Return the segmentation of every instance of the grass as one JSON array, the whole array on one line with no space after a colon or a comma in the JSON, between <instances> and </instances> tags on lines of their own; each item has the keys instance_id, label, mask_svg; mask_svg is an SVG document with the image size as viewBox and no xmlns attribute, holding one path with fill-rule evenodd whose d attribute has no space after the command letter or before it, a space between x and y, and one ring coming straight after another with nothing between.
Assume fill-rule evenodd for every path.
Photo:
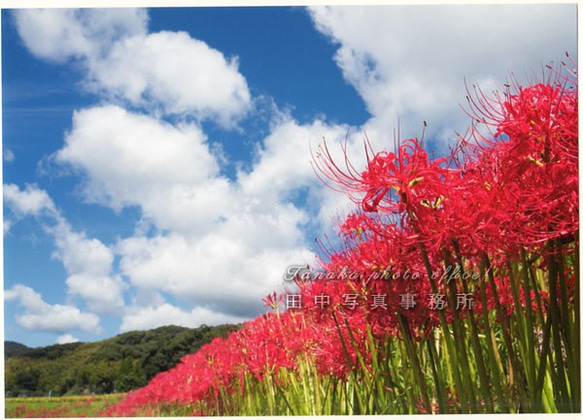
<instances>
[{"instance_id":1,"label":"grass","mask_svg":"<svg viewBox=\"0 0 583 420\"><path fill-rule=\"evenodd\" d=\"M82 396L48 397L12 398L6 398L5 403L5 418L35 418L58 417L99 417L104 409L121 401L126 394L112 394L108 395Z\"/></svg>"}]
</instances>

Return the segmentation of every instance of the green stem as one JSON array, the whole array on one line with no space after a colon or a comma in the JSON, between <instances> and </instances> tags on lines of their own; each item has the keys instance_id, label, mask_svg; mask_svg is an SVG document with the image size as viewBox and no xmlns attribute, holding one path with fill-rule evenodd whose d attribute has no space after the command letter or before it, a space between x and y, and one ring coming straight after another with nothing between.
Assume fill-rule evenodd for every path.
<instances>
[{"instance_id":1,"label":"green stem","mask_svg":"<svg viewBox=\"0 0 583 420\"><path fill-rule=\"evenodd\" d=\"M514 261L506 261L507 269L514 305L514 325L517 333L518 353L520 355L524 365L522 373L524 374L526 383L518 389L523 391L527 403L523 403L522 408L523 412L530 412L534 410L532 406L532 392L535 387L535 375L532 366L533 360L527 356L533 348L529 346L528 334L526 324L526 319L520 295L518 269L518 263ZM530 396L530 399L526 397L528 392Z\"/></svg>"},{"instance_id":2,"label":"green stem","mask_svg":"<svg viewBox=\"0 0 583 420\"><path fill-rule=\"evenodd\" d=\"M484 261L480 265L480 293L482 308L482 316L485 332L491 370L493 377L493 381L499 404L503 412L509 410L508 402L508 397L502 388L508 384L503 383L503 372L502 368L498 362L499 356L496 343L494 339L494 335L490 324L486 290L486 284L485 279L486 275Z\"/></svg>"},{"instance_id":3,"label":"green stem","mask_svg":"<svg viewBox=\"0 0 583 420\"><path fill-rule=\"evenodd\" d=\"M495 282L491 264L488 255L484 253L482 257L484 262L489 283L491 287L491 291L495 302L496 310L501 322L501 329L510 362L510 368L512 372L512 377L515 378L515 381L520 382L521 374L521 368L517 360L510 334L510 328L509 321L501 304L497 291L497 286ZM519 402L523 407L527 405L526 397L522 386L518 386Z\"/></svg>"},{"instance_id":4,"label":"green stem","mask_svg":"<svg viewBox=\"0 0 583 420\"><path fill-rule=\"evenodd\" d=\"M437 351L435 345L435 331L433 331L431 337L427 341L427 346L433 375L435 384L434 388L436 390L439 408L439 412L442 414L447 412L447 403L446 398L443 392L445 388L445 383L441 375L441 370L437 362Z\"/></svg>"},{"instance_id":5,"label":"green stem","mask_svg":"<svg viewBox=\"0 0 583 420\"><path fill-rule=\"evenodd\" d=\"M466 336L463 322L460 318L456 308L453 313L454 314L453 327L454 333L456 337L455 343L460 356L458 360L464 372L471 373L471 367L469 361L468 352L466 349ZM469 379L466 385L468 399L467 403L473 413L478 413L478 404L475 390L475 386L470 375L466 374L465 378ZM454 296L457 296L456 281L450 278L447 284L450 291L449 297L450 305L454 308ZM448 252L444 250L444 260L447 272L453 273L453 265L451 262Z\"/></svg>"},{"instance_id":6,"label":"green stem","mask_svg":"<svg viewBox=\"0 0 583 420\"><path fill-rule=\"evenodd\" d=\"M438 314L445 342L445 347L447 351L447 357L453 358L451 362L454 379L455 387L457 394L452 392L452 395L457 399L460 404L460 411L464 414L468 414L468 408L465 402L467 400L464 387L459 370L461 366L457 363L458 359L452 342L452 338L448 323L444 313L441 309ZM439 294L439 290L431 266L426 249L423 243L419 242L418 244L422 258L430 283L433 294Z\"/></svg>"},{"instance_id":7,"label":"green stem","mask_svg":"<svg viewBox=\"0 0 583 420\"><path fill-rule=\"evenodd\" d=\"M413 338L410 329L407 319L399 312L398 316L400 324L404 333L405 342L409 358L413 366L413 372L420 387L421 395L423 403L428 414L432 412L430 399L428 395L426 382L420 364L416 349L413 342Z\"/></svg>"},{"instance_id":8,"label":"green stem","mask_svg":"<svg viewBox=\"0 0 583 420\"><path fill-rule=\"evenodd\" d=\"M540 406L540 399L536 399L534 390L536 387L536 369L535 346L533 319L532 302L528 267L525 250L522 247L521 251L523 283L525 299L525 320L526 326L525 330L526 336L526 353L528 362L527 365L527 381L529 385L529 394L531 398L531 406L533 409L538 406ZM540 407L535 410L540 412Z\"/></svg>"},{"instance_id":9,"label":"green stem","mask_svg":"<svg viewBox=\"0 0 583 420\"><path fill-rule=\"evenodd\" d=\"M569 313L569 304L566 287L566 265L564 259L564 255L562 251L562 244L560 239L555 240L556 255L558 264L559 284L559 288L561 297L562 335L564 339L565 349L567 357L566 364L567 371L570 388L571 404L573 410L575 410L579 396L578 386L576 382L580 381L575 377L580 375L576 372L575 359L577 350L573 344L573 339L571 338L573 322Z\"/></svg>"},{"instance_id":10,"label":"green stem","mask_svg":"<svg viewBox=\"0 0 583 420\"><path fill-rule=\"evenodd\" d=\"M555 394L555 398L557 402L557 407L559 410L564 409L570 410L570 402L565 374L562 351L560 314L558 304L557 289L558 273L553 244L551 242L548 256L549 276L549 289L550 313L555 357L557 369L554 373L553 378Z\"/></svg>"},{"instance_id":11,"label":"green stem","mask_svg":"<svg viewBox=\"0 0 583 420\"><path fill-rule=\"evenodd\" d=\"M489 384L489 379L483 357L480 340L478 334L478 328L473 311L469 307L468 314L470 322L471 341L476 359L482 391L486 406L488 412L493 413L493 405L490 393ZM463 267L460 249L457 241L453 241L454 248L458 260L457 262L460 269L463 291L465 294L469 294L468 284L467 284L465 272Z\"/></svg>"},{"instance_id":12,"label":"green stem","mask_svg":"<svg viewBox=\"0 0 583 420\"><path fill-rule=\"evenodd\" d=\"M544 383L547 357L549 355L550 343L551 319L552 318L548 317L544 327L543 336L542 348L540 360L539 371L535 388L534 395L538 402L540 400L542 395Z\"/></svg>"}]
</instances>

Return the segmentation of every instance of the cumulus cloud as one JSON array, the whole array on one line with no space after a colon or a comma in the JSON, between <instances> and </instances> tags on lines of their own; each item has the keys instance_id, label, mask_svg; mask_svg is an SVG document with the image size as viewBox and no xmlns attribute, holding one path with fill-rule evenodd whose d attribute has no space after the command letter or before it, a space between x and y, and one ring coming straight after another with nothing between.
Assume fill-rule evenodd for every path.
<instances>
[{"instance_id":1,"label":"cumulus cloud","mask_svg":"<svg viewBox=\"0 0 583 420\"><path fill-rule=\"evenodd\" d=\"M27 48L36 56L50 61L63 62L75 57L81 63L85 74L84 87L111 101L144 109L151 113L184 116L199 121L211 119L226 127L231 127L251 109L251 96L245 78L238 72L238 61L236 57L228 58L202 41L191 38L186 32L169 32L147 33L148 16L146 10L126 9L32 9L16 11L14 16L17 29Z\"/></svg>"},{"instance_id":2,"label":"cumulus cloud","mask_svg":"<svg viewBox=\"0 0 583 420\"><path fill-rule=\"evenodd\" d=\"M379 130L379 135L389 137L400 118L403 138L419 136L424 119L429 123L430 133L444 141L454 138L454 130L464 131L469 122L458 106L465 98L464 76L470 84L478 83L490 89L493 79L503 83L511 70L519 77L536 72L549 61L563 59L565 51L576 52L576 5L466 5L396 6L379 7L310 7L310 13L317 29L329 37L338 47L335 59L345 77L359 92L373 117L365 128Z\"/></svg>"},{"instance_id":3,"label":"cumulus cloud","mask_svg":"<svg viewBox=\"0 0 583 420\"><path fill-rule=\"evenodd\" d=\"M238 63L236 59L226 59L222 53L210 47L204 42L191 38L186 32L168 32L164 31L144 36L131 37L115 44L106 58L92 63L89 74L89 86L106 95L128 100L132 105L168 114L187 115L197 120L214 119L226 126L231 126L250 109L250 93L245 79L238 71Z\"/></svg>"},{"instance_id":4,"label":"cumulus cloud","mask_svg":"<svg viewBox=\"0 0 583 420\"><path fill-rule=\"evenodd\" d=\"M221 313L213 311L203 307L199 307L195 308L190 311L186 311L167 303L156 306L150 306L130 307L125 315L124 315L120 329L121 332L154 328L167 325L175 325L187 327L197 327L203 324L212 326L229 323L240 323L246 320L243 318L232 316L227 316Z\"/></svg>"},{"instance_id":5,"label":"cumulus cloud","mask_svg":"<svg viewBox=\"0 0 583 420\"><path fill-rule=\"evenodd\" d=\"M73 336L69 334L64 334L59 336L58 336L56 340L56 344L65 344L78 342L79 340Z\"/></svg>"},{"instance_id":6,"label":"cumulus cloud","mask_svg":"<svg viewBox=\"0 0 583 420\"><path fill-rule=\"evenodd\" d=\"M47 229L54 235L56 248L53 256L61 260L69 276L66 281L68 293L73 296L77 295L83 298L87 304L87 309L98 314L108 314L119 313L124 306L123 293L126 286L119 276L111 275L113 269L112 265L114 258L113 252L100 241L94 238L87 238L85 234L72 231L69 224L61 220L55 227Z\"/></svg>"},{"instance_id":7,"label":"cumulus cloud","mask_svg":"<svg viewBox=\"0 0 583 420\"><path fill-rule=\"evenodd\" d=\"M124 197L132 197L131 190L141 183L146 184L156 182L167 184L176 182L187 183L198 183L219 171L216 162L205 146L206 137L198 126L190 124L175 126L145 115L130 112L117 106L105 106L76 111L73 117L73 127L65 139L65 146L55 155L58 161L72 164L88 171L93 181L99 183L88 187L88 195L95 200L101 200L101 204L110 205L116 207L135 203L140 198L133 198L123 201ZM123 179L128 179L120 186L113 185Z\"/></svg>"},{"instance_id":8,"label":"cumulus cloud","mask_svg":"<svg viewBox=\"0 0 583 420\"><path fill-rule=\"evenodd\" d=\"M203 234L198 235L177 231L152 237L136 236L121 240L116 250L121 258L119 267L121 271L137 289L160 291L170 294L176 298L197 305L207 305L217 312L239 316L256 316L260 309L261 298L279 285L283 274L289 264L311 261L312 257L304 244L300 225L306 220L306 214L290 204L267 205L255 197L246 196L239 191L229 196L231 213L220 220L201 217L194 213L188 217L197 219L198 223L207 223L208 227Z\"/></svg>"},{"instance_id":9,"label":"cumulus cloud","mask_svg":"<svg viewBox=\"0 0 583 420\"><path fill-rule=\"evenodd\" d=\"M114 256L112 250L95 238L87 238L85 234L73 231L67 222L60 220L56 227L46 229L54 235L56 248L53 256L62 261L69 276L66 281L68 295L79 296L86 302L88 310L98 314L112 314L119 313L124 305L123 292L126 287L120 276L112 275Z\"/></svg>"},{"instance_id":10,"label":"cumulus cloud","mask_svg":"<svg viewBox=\"0 0 583 420\"><path fill-rule=\"evenodd\" d=\"M300 124L288 116L280 116L273 125L269 134L263 142L263 146L257 150L255 163L249 172L239 171L238 182L244 194L253 197L260 197L261 202L270 206L280 202L298 201L298 196L304 195L297 205L298 209L307 213L311 220L313 227L319 227L324 233L336 228L334 216L345 214L354 209L352 203L342 194L325 187L318 177L313 164L313 159L318 159L319 148L324 141L328 144L330 152L336 162L344 162L343 147L357 169L362 170L366 168L365 155L363 151L364 140L363 131L359 128L336 124L329 124L319 119L306 124ZM376 146L381 142L375 141Z\"/></svg>"},{"instance_id":11,"label":"cumulus cloud","mask_svg":"<svg viewBox=\"0 0 583 420\"><path fill-rule=\"evenodd\" d=\"M183 324L195 322L204 308L222 316L216 319L240 319L257 315L261 310L261 298L281 285L287 265L313 262L313 256L305 242L302 227L308 220L308 214L291 203L279 190L286 190L284 181L276 190L270 182L233 182L220 175L217 164L201 132L194 126L175 127L142 115L132 114L117 107L87 109L78 113L65 145L56 155L58 162L71 164L85 175L86 196L118 210L127 206L139 206L155 226L164 232L152 237L139 235L123 239L113 248L72 229L44 191L32 186L23 191L14 185L5 188L9 198L28 214L37 214L43 209L54 209L44 228L55 240L54 257L62 261L68 275L66 282L68 295L82 297L89 310L97 314L123 313L125 284L120 277L125 276L133 287L132 294L165 292L184 303L195 305L195 315L182 315ZM255 168L273 179L288 179L287 191L310 184L308 141L325 126L317 121L311 129L289 124L281 126L259 155ZM306 146L301 162L294 166L289 160L290 149L274 139L291 140L297 137L291 150ZM124 312L124 324L129 325L136 308ZM115 252L120 258L118 267L113 267ZM116 123L104 125L103 120Z\"/></svg>"},{"instance_id":12,"label":"cumulus cloud","mask_svg":"<svg viewBox=\"0 0 583 420\"><path fill-rule=\"evenodd\" d=\"M100 331L99 324L99 318L93 314L80 311L78 308L72 306L59 304L51 305L45 302L39 293L35 292L32 288L21 284L17 284L10 289L5 291L4 296L6 301L18 300L21 306L25 308L25 313L16 315L16 322L23 327L29 330L61 333L71 330L78 330L97 333Z\"/></svg>"},{"instance_id":13,"label":"cumulus cloud","mask_svg":"<svg viewBox=\"0 0 583 420\"><path fill-rule=\"evenodd\" d=\"M239 72L237 58L229 58L185 33L163 32L152 34L129 30L100 44L92 35L99 25L87 16L74 12L52 15L48 12L23 12L17 16L18 29L29 49L38 57L61 62L72 57L81 59L86 69L85 86L110 101L135 107L132 112L112 104L76 111L64 145L54 156L56 162L72 167L83 176L85 200L119 210L137 205L145 220L161 233L151 237L139 235L119 240L116 251L120 257L119 276L112 274L113 254L105 245L73 231L63 219L56 218L51 231L57 244L54 256L62 261L69 275L66 282L69 294L81 296L93 312L105 313L123 305L121 275L126 276L135 295L146 296L161 291L198 305L196 311L207 308L230 318L256 315L261 305L261 297L277 286L288 264L312 257L306 248L301 228L308 216L270 188L253 187L249 191L220 174L220 161L208 144L199 122L210 118L229 128L251 108L251 98L245 79ZM47 20L40 28L47 36L64 42L64 52L55 52L32 35L34 19ZM159 119L161 114L186 115L194 122L170 125ZM70 23L69 32L52 34L55 19ZM278 152L282 164L287 161L283 152ZM198 319L190 313L189 322ZM294 178L291 172L287 178L290 183Z\"/></svg>"},{"instance_id":14,"label":"cumulus cloud","mask_svg":"<svg viewBox=\"0 0 583 420\"><path fill-rule=\"evenodd\" d=\"M27 184L23 191L15 184L4 184L3 189L4 204L11 209L15 216L19 217L32 216L38 216L44 213L54 216L58 214L57 210L53 202L45 191L40 189L35 185Z\"/></svg>"},{"instance_id":15,"label":"cumulus cloud","mask_svg":"<svg viewBox=\"0 0 583 420\"><path fill-rule=\"evenodd\" d=\"M263 147L258 150L256 162L252 169L249 173L240 173L238 178L245 193L252 195L262 195L276 197L280 199L292 191L303 187L319 185L310 164L312 157L310 153L310 144L315 150L324 137L335 144L349 133L349 127L342 125L331 126L318 119L309 124L302 125L290 118L284 118L272 127L271 131L263 143Z\"/></svg>"},{"instance_id":16,"label":"cumulus cloud","mask_svg":"<svg viewBox=\"0 0 583 420\"><path fill-rule=\"evenodd\" d=\"M138 206L144 215L160 232L153 236L139 234L119 240L114 252L120 256L119 265L120 274L127 278L136 293L162 291L190 304L205 305L230 316L254 316L261 309L261 297L277 288L288 265L313 262L313 257L302 228L310 221L310 213L291 202L298 190L307 189L308 193L322 187L310 168L309 143L323 134L337 141L345 136L347 127L329 126L318 120L307 126L301 126L290 120L281 120L275 123L271 134L257 151L256 161L249 173L239 173L235 182L221 175L216 157L211 152L205 137L195 125L173 126L152 118L109 106L80 111L75 114L73 127L67 136L65 146L55 154L57 162L74 166L85 177L84 192L88 199L110 207L118 211L125 207ZM104 126L103 119L114 123Z\"/></svg>"},{"instance_id":17,"label":"cumulus cloud","mask_svg":"<svg viewBox=\"0 0 583 420\"><path fill-rule=\"evenodd\" d=\"M148 16L146 10L123 8L115 9L23 9L14 11L14 18L17 30L24 43L31 53L40 58L56 62L63 62L72 58L85 59L95 59L107 53L112 43L129 36L147 33Z\"/></svg>"},{"instance_id":18,"label":"cumulus cloud","mask_svg":"<svg viewBox=\"0 0 583 420\"><path fill-rule=\"evenodd\" d=\"M124 304L122 295L125 285L119 276L112 275L114 257L113 252L100 241L94 238L87 238L84 233L76 232L57 209L52 200L45 191L33 185L27 185L23 191L15 184L6 184L4 188L4 201L7 207L19 217L30 216L38 217L44 231L53 236L55 243L55 250L52 256L62 261L63 265L69 276L66 282L69 295L82 297L87 303L87 309L98 314L110 314L120 311Z\"/></svg>"},{"instance_id":19,"label":"cumulus cloud","mask_svg":"<svg viewBox=\"0 0 583 420\"><path fill-rule=\"evenodd\" d=\"M136 237L125 239L119 246L119 252L122 257L119 267L137 289L165 292L184 302L201 307L206 307L230 317L253 317L261 312L261 298L280 286L286 269L291 264L300 264L313 261L311 254L301 245L294 246L284 238L276 245L265 245L264 249L258 249L253 246L254 239L247 241L245 237L238 234L226 235L221 232L201 238L188 238L175 233L164 237ZM252 239L255 224L244 232ZM287 229L294 229L291 224Z\"/></svg>"},{"instance_id":20,"label":"cumulus cloud","mask_svg":"<svg viewBox=\"0 0 583 420\"><path fill-rule=\"evenodd\" d=\"M229 186L221 181L209 183L218 173L219 167L206 142L206 137L198 126L190 124L174 126L148 116L129 112L116 106L104 106L76 112L73 119L73 128L66 137L64 147L55 154L56 162L70 165L86 175L85 195L88 201L101 204L118 211L127 206L137 205L141 207L145 217L153 220L160 229L184 229L197 218L195 214L208 216L207 220L225 208L228 201ZM195 223L194 229L205 227Z\"/></svg>"},{"instance_id":21,"label":"cumulus cloud","mask_svg":"<svg viewBox=\"0 0 583 420\"><path fill-rule=\"evenodd\" d=\"M68 288L68 293L72 295L77 295L83 298L87 303L88 310L98 314L118 314L122 311L124 304L122 293L126 289L126 285L119 276L98 276L87 273L81 273L69 276L66 281Z\"/></svg>"}]
</instances>

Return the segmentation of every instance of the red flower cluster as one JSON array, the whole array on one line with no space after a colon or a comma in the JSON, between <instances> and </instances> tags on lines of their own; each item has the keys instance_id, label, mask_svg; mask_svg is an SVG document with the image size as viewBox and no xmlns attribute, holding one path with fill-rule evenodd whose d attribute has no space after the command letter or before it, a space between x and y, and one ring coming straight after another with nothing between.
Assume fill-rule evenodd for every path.
<instances>
[{"instance_id":1,"label":"red flower cluster","mask_svg":"<svg viewBox=\"0 0 583 420\"><path fill-rule=\"evenodd\" d=\"M499 316L508 315L519 305L528 305L540 314L547 310L548 292L525 287L522 281L515 285L517 270L512 264L517 261L521 264L520 275L528 278L531 269L544 268L558 248L565 254L575 252L578 236L577 81L556 77L547 83L523 87L489 99L478 90L470 100L470 110L474 120L491 129L491 135L481 135L476 128L467 139L461 139L450 157L431 160L418 140L408 139L391 152L380 152L370 157L366 170L359 174L346 158L347 168L343 170L333 161L327 145L321 145L315 165L323 179L333 187L347 193L362 209L350 216L339 226L344 248L327 252L327 261L322 263L328 281L297 281L303 304L302 310L268 314L246 324L226 339L216 339L195 354L184 357L176 367L155 377L146 387L129 394L124 401L109 410L108 415L133 415L144 413L144 408L162 404L191 405L203 400L210 406L218 406L222 393L243 393L243 382L248 374L260 381L284 368L294 371L299 357L312 359L321 374L331 374L342 378L358 369L357 356L363 357L366 366L371 356L369 334L380 343L386 336L421 338L441 323L469 315L456 311L455 293L473 293L478 323L481 315L496 307ZM441 316L424 305L404 309L398 299L407 292L422 296L442 294L449 300ZM281 299L275 293L265 299L266 305L277 309ZM375 296L383 295L387 310L374 310ZM346 295L356 296L358 304L351 307L340 303ZM319 295L332 296L331 305L316 305ZM575 273L565 272L567 287L573 288ZM358 275L347 280L341 276L347 270ZM393 273L413 273L409 278L396 278Z\"/></svg>"},{"instance_id":2,"label":"red flower cluster","mask_svg":"<svg viewBox=\"0 0 583 420\"><path fill-rule=\"evenodd\" d=\"M478 90L469 103L474 120L490 128L491 136L481 135L476 128L466 140L460 137L458 146L449 158L431 160L416 139L405 140L394 152L379 152L371 158L365 171L358 175L346 157L346 171L334 163L327 146L320 147L315 165L325 179L350 196L365 212L350 215L340 227L346 248L330 253L324 269L332 271L345 267L352 271L360 271L365 278L375 271L424 273L417 282L395 282L384 286L388 293L398 296L411 288L421 293L430 292L432 279L441 294L448 288L440 274L454 266L461 272L479 273L482 263L493 264L497 275L503 275L509 261L521 260L521 255L526 255L531 264L545 265L550 242L558 240L563 244L574 244L579 227L578 198L577 124L578 110L576 81L557 76L547 83L518 88L516 93L487 97ZM479 284L475 281L464 284L458 280L453 283L457 290L478 292ZM413 321L424 325L431 314L420 314L419 319ZM565 246L563 252L573 252L574 247ZM502 284L503 280L497 277L496 282Z\"/></svg>"},{"instance_id":3,"label":"red flower cluster","mask_svg":"<svg viewBox=\"0 0 583 420\"><path fill-rule=\"evenodd\" d=\"M193 406L198 402L202 401L214 408L223 404L222 394L241 393L245 375L250 375L258 380L263 380L265 376L275 374L282 368L295 369L298 357L305 354L310 355L318 353L315 347L321 348L322 331L300 314L290 311L283 314L269 313L247 323L239 330L229 335L226 339L216 338L210 343L202 347L197 353L183 357L177 366L169 371L160 373L145 387L129 393L123 401L107 411L107 416L131 416L144 415L149 408L172 405ZM205 411L200 411L198 415L204 415Z\"/></svg>"}]
</instances>

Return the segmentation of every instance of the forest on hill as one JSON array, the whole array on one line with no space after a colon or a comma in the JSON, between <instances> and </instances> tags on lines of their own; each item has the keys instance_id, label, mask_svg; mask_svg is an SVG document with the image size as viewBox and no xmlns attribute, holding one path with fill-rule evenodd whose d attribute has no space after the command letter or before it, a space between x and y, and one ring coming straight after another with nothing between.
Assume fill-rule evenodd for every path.
<instances>
[{"instance_id":1,"label":"forest on hill","mask_svg":"<svg viewBox=\"0 0 583 420\"><path fill-rule=\"evenodd\" d=\"M216 337L225 337L231 332L239 328L239 325L224 325L213 327L203 325L194 329L176 326L167 326L147 331L136 331L124 333L112 338L96 342L84 343L73 343L36 348L30 348L22 344L9 341L5 342L5 397L30 396L52 396L124 392L144 386L158 373L169 369L176 365L183 356L193 353Z\"/></svg>"}]
</instances>

